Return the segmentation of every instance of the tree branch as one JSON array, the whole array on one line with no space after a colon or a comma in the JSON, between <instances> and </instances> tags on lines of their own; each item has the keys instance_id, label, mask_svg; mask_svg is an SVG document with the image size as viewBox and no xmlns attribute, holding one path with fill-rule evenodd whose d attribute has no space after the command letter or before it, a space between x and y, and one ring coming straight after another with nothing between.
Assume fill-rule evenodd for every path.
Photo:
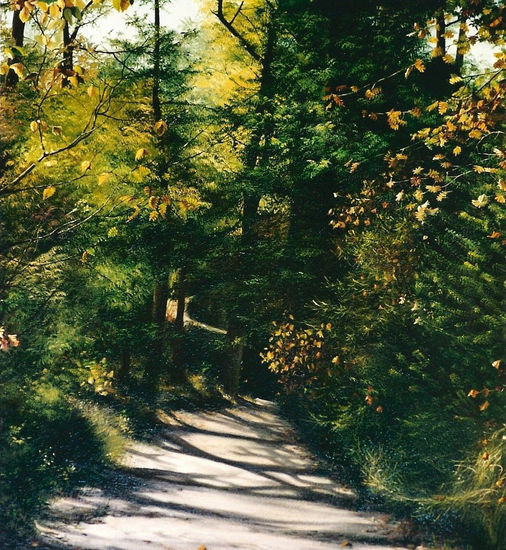
<instances>
[{"instance_id":1,"label":"tree branch","mask_svg":"<svg viewBox=\"0 0 506 550\"><path fill-rule=\"evenodd\" d=\"M217 11L213 13L231 34L236 37L241 44L245 49L256 61L260 62L262 61L262 57L258 52L251 42L248 41L233 25L233 23L239 14L243 6L244 2L241 3L238 9L233 17L230 21L225 17L223 9L223 0L217 0Z\"/></svg>"}]
</instances>

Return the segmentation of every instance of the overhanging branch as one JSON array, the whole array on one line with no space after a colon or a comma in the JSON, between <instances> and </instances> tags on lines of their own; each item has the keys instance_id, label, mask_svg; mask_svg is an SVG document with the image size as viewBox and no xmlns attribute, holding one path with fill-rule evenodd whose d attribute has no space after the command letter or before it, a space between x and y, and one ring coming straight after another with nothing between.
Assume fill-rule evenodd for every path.
<instances>
[{"instance_id":1,"label":"overhanging branch","mask_svg":"<svg viewBox=\"0 0 506 550\"><path fill-rule=\"evenodd\" d=\"M223 0L217 0L217 11L213 13L231 34L238 39L238 40L245 49L256 61L260 62L262 61L262 57L252 43L245 38L236 28L233 24L243 7L244 1L242 1L232 19L228 20L225 16L223 9Z\"/></svg>"}]
</instances>

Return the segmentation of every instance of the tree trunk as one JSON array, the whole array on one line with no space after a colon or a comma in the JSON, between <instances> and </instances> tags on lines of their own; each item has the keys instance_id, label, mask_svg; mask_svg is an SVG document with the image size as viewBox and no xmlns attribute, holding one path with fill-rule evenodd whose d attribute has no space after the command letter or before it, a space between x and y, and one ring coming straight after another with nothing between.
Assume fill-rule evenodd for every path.
<instances>
[{"instance_id":1,"label":"tree trunk","mask_svg":"<svg viewBox=\"0 0 506 550\"><path fill-rule=\"evenodd\" d=\"M244 346L243 341L243 332L242 327L235 326L231 320L228 328L226 338L227 342L225 363L223 373L223 382L225 391L230 395L234 396L238 394L241 380L241 369Z\"/></svg>"},{"instance_id":2,"label":"tree trunk","mask_svg":"<svg viewBox=\"0 0 506 550\"><path fill-rule=\"evenodd\" d=\"M436 30L437 46L440 51L440 58L443 63L442 59L446 54L446 43L445 36L446 28L444 6L437 11L436 16Z\"/></svg>"},{"instance_id":3,"label":"tree trunk","mask_svg":"<svg viewBox=\"0 0 506 550\"><path fill-rule=\"evenodd\" d=\"M168 296L168 283L166 277L160 277L155 283L153 290L152 315L152 321L156 327L156 332L152 348L148 358L147 372L150 382L154 383L158 380L163 368L163 359L166 343L166 315Z\"/></svg>"},{"instance_id":4,"label":"tree trunk","mask_svg":"<svg viewBox=\"0 0 506 550\"><path fill-rule=\"evenodd\" d=\"M159 121L162 117L161 113L160 92L160 15L160 0L154 0L154 36L153 59L153 78L152 99L153 113L155 122Z\"/></svg>"},{"instance_id":5,"label":"tree trunk","mask_svg":"<svg viewBox=\"0 0 506 550\"><path fill-rule=\"evenodd\" d=\"M272 123L265 120L264 116L268 107L268 102L273 96L273 84L272 65L276 35L275 23L273 17L268 26L261 71L259 94L256 110L259 119L259 123L252 136L246 152L244 165L246 174L250 172L256 167L263 164L266 160L266 153L265 149L272 131ZM225 368L223 379L226 391L232 395L236 395L239 389L245 332L245 328L233 311L229 316ZM258 209L261 193L253 188L243 191L243 207L241 225L242 230L240 246L246 257L252 254L258 242L257 224L258 218Z\"/></svg>"},{"instance_id":6,"label":"tree trunk","mask_svg":"<svg viewBox=\"0 0 506 550\"><path fill-rule=\"evenodd\" d=\"M120 363L120 367L118 375L119 380L124 383L128 381L130 374L130 362L131 358L129 346L126 343L122 348L121 352Z\"/></svg>"},{"instance_id":7,"label":"tree trunk","mask_svg":"<svg viewBox=\"0 0 506 550\"><path fill-rule=\"evenodd\" d=\"M13 12L11 35L14 41L15 46L19 47L23 47L24 41L24 35L25 23L22 22L20 18L20 9L18 9ZM15 87L19 79L18 75L14 71L10 70L6 75L5 84L8 87ZM10 66L15 63L18 63L22 60L18 54L14 54L13 59L9 63Z\"/></svg>"},{"instance_id":8,"label":"tree trunk","mask_svg":"<svg viewBox=\"0 0 506 550\"><path fill-rule=\"evenodd\" d=\"M60 68L63 75L62 86L69 87L70 85L68 78L73 75L73 40L71 35L68 21L66 21L63 30L63 59L60 65Z\"/></svg>"},{"instance_id":9,"label":"tree trunk","mask_svg":"<svg viewBox=\"0 0 506 550\"><path fill-rule=\"evenodd\" d=\"M147 372L149 382L154 383L158 380L162 370L166 339L166 321L167 303L169 294L168 289L168 281L166 276L163 275L158 277L153 288L152 321L156 326L156 332L154 344L148 361ZM154 42L152 59L153 69L152 104L154 122L158 121L161 117L161 106L159 94L160 84L159 85L160 75L160 0L154 0Z\"/></svg>"},{"instance_id":10,"label":"tree trunk","mask_svg":"<svg viewBox=\"0 0 506 550\"><path fill-rule=\"evenodd\" d=\"M167 303L168 297L168 285L165 277L162 277L156 281L153 290L152 320L157 326L163 329L165 328Z\"/></svg>"},{"instance_id":11,"label":"tree trunk","mask_svg":"<svg viewBox=\"0 0 506 550\"><path fill-rule=\"evenodd\" d=\"M176 316L174 324L175 332L173 343L172 357L173 361L173 370L171 374L171 382L178 384L183 383L186 379L186 372L184 352L184 318L186 306L186 268L180 268L176 284L177 308Z\"/></svg>"},{"instance_id":12,"label":"tree trunk","mask_svg":"<svg viewBox=\"0 0 506 550\"><path fill-rule=\"evenodd\" d=\"M465 32L462 27L466 24L466 18L464 16L460 21L459 32L457 42L457 51L455 59L455 66L457 70L457 74L461 73L464 61L464 54L461 49L462 47L465 35Z\"/></svg>"}]
</instances>

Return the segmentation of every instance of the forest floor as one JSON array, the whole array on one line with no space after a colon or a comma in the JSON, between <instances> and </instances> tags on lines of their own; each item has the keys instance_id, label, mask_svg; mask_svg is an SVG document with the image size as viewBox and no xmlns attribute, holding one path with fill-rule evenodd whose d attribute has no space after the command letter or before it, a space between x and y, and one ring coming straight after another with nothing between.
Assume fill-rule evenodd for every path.
<instances>
[{"instance_id":1,"label":"forest floor","mask_svg":"<svg viewBox=\"0 0 506 550\"><path fill-rule=\"evenodd\" d=\"M279 414L275 405L269 401L256 400L220 411L160 413L164 426L156 440L148 443L132 442L128 448L123 467L109 486L83 488L77 496L59 498L53 501L48 512L38 523L40 540L32 544L41 548L120 550L223 550L233 549L256 550L325 550L351 546L356 550L402 549L402 528L383 513L358 510L354 493L331 478L322 466L297 440L294 430Z\"/></svg>"}]
</instances>

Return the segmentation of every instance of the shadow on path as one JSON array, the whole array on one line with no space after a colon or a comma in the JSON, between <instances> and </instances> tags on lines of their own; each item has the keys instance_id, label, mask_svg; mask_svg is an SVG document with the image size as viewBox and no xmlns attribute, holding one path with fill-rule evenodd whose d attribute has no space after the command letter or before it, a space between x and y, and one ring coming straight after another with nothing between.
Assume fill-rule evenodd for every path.
<instances>
[{"instance_id":1,"label":"shadow on path","mask_svg":"<svg viewBox=\"0 0 506 550\"><path fill-rule=\"evenodd\" d=\"M241 549L258 550L324 550L338 547L347 541L357 550L398 548L397 525L389 523L385 515L354 510L354 494L324 474L312 456L297 443L294 431L278 414L274 403L259 400L218 412L161 414L167 426L157 441L150 443L132 443L123 466L102 489L88 488L75 498L60 498L52 504L49 514L40 521L41 548L120 550L137 550L145 548L160 550L197 550L202 544L209 550Z\"/></svg>"}]
</instances>

